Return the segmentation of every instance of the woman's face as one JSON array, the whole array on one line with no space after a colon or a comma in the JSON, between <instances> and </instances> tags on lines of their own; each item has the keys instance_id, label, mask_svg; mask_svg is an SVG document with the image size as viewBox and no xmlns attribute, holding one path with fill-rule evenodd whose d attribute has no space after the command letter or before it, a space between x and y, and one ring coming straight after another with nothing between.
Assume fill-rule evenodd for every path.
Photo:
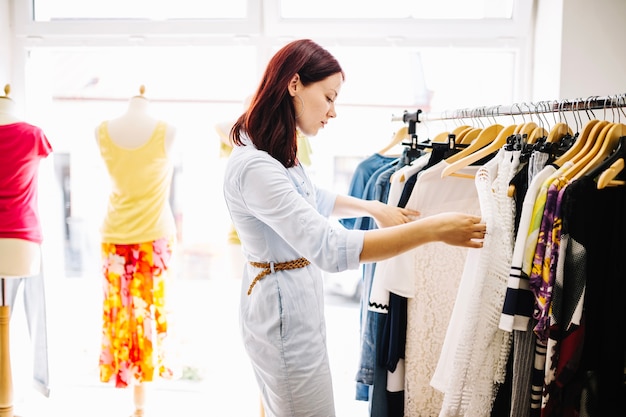
<instances>
[{"instance_id":1,"label":"woman's face","mask_svg":"<svg viewBox=\"0 0 626 417\"><path fill-rule=\"evenodd\" d=\"M296 115L296 124L299 130L307 136L315 136L319 130L327 124L330 118L336 117L335 106L335 101L338 95L343 82L343 78L341 73L337 73L320 81L304 86L298 78L293 89L289 88L293 96Z\"/></svg>"}]
</instances>

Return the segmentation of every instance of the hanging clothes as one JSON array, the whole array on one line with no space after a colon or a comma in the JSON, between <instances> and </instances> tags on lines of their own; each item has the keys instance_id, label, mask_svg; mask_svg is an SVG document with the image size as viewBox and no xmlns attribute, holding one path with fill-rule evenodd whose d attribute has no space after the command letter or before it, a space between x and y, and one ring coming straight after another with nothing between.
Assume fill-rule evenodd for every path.
<instances>
[{"instance_id":1,"label":"hanging clothes","mask_svg":"<svg viewBox=\"0 0 626 417\"><path fill-rule=\"evenodd\" d=\"M360 331L361 347L358 370L356 377L356 399L362 401L369 401L372 414L384 417L387 412L387 400L385 392L377 389L385 386L387 382L379 380L381 377L386 380L386 375L382 375L381 368L377 360L377 347L385 320L375 312L369 310L368 303L372 279L377 263L369 263L362 266L363 294L361 298L361 306ZM394 174L413 161L404 153L399 157L390 157L378 153L374 153L359 163L351 180L348 194L360 198L381 201L387 203L389 197L391 180ZM371 218L340 219L344 227L365 230L377 227Z\"/></svg>"},{"instance_id":2,"label":"hanging clothes","mask_svg":"<svg viewBox=\"0 0 626 417\"><path fill-rule=\"evenodd\" d=\"M408 334L405 349L405 415L543 417L626 415L626 342L622 341L626 317L623 254L626 241L623 237L626 187L617 149L626 142L626 127L618 123L591 121L581 133L574 133L565 123L558 123L549 132L542 128L530 135L537 143L520 143L519 148L503 147L493 159L483 163L476 178L481 213L488 226L483 248L468 251L437 365L430 383L443 397L439 409L429 413L423 406L409 405L425 398L423 393L411 395L410 358L425 356L411 351L411 346L423 346L434 334ZM408 299L407 322L429 319L428 303L417 299L429 290L419 286L414 297ZM390 261L378 263L373 289L380 285L379 276L407 277L391 272ZM530 122L514 132L527 134L538 126ZM608 179L595 168L601 161L607 169L611 167ZM411 302L425 310L419 317L411 315ZM599 99L592 106L607 109L608 99ZM590 142L584 141L596 123L603 130L595 129ZM611 105L623 107L621 102L610 101ZM610 182L614 187L600 189Z\"/></svg>"},{"instance_id":3,"label":"hanging clothes","mask_svg":"<svg viewBox=\"0 0 626 417\"><path fill-rule=\"evenodd\" d=\"M558 284L559 292L554 295L553 304L558 302L557 309L562 315L555 323L558 327L552 337L557 344L552 350L558 358L552 365L555 384L549 387L555 390L550 393L547 407L542 415L567 417L577 415L593 416L626 415L625 356L626 346L623 336L626 331L626 280L626 265L623 260L626 247L626 220L624 216L626 208L626 187L609 187L598 191L594 178L582 177L568 185L563 197L563 236L567 236L562 280ZM565 296L562 303L557 295ZM582 299L582 310L579 303Z\"/></svg>"},{"instance_id":4,"label":"hanging clothes","mask_svg":"<svg viewBox=\"0 0 626 417\"><path fill-rule=\"evenodd\" d=\"M375 278L382 263L383 268L388 259L378 263L373 271L371 289L369 293L368 310L379 323L377 345L377 370L376 374L380 376L375 380L374 392L380 393L378 399L384 391L386 395L386 409L388 417L402 417L404 413L404 366L406 335L406 298L391 293L380 285L381 279ZM407 176L419 171L426 166L430 158L430 154L425 154L394 172L392 176L387 204L398 205L398 201L406 185ZM379 403L376 408L382 408ZM372 399L376 404L376 398Z\"/></svg>"},{"instance_id":5,"label":"hanging clothes","mask_svg":"<svg viewBox=\"0 0 626 417\"><path fill-rule=\"evenodd\" d=\"M468 249L448 245L438 242L434 242L379 263L375 282L382 290L372 294L371 305L385 299L385 293L398 295L407 298L407 333L405 355L405 416L427 416L437 412L441 405L441 394L429 385L443 340L444 330L447 326ZM406 207L420 211L421 218L447 211L461 211L479 215L480 211L475 187L469 186L466 178L452 177L441 178L441 173L447 164L442 161L429 168L420 171ZM465 170L468 175L475 173L478 167L470 167ZM378 295L378 301L373 300Z\"/></svg>"},{"instance_id":6,"label":"hanging clothes","mask_svg":"<svg viewBox=\"0 0 626 417\"><path fill-rule=\"evenodd\" d=\"M445 394L440 416L445 417L472 415L486 416L490 414L500 384L504 383L511 339L510 334L498 328L498 321L502 309L513 249L514 202L507 194L508 186L519 167L519 151L505 151L501 149L495 157L480 168L476 175L476 185L479 197L482 217L488 226L483 248L471 253L479 258L471 272L463 275L443 349L447 354L440 357L432 383Z\"/></svg>"},{"instance_id":7,"label":"hanging clothes","mask_svg":"<svg viewBox=\"0 0 626 417\"><path fill-rule=\"evenodd\" d=\"M532 311L533 298L529 288L528 273L523 271L522 265L527 238L534 204L541 185L557 169L552 165L547 165L531 179L524 196L519 219L506 291L499 326L504 331L512 332L513 367L511 397L511 417L528 417L530 412L531 396L531 372L534 360L535 343L536 339L533 332L528 330L532 329L528 311Z\"/></svg>"},{"instance_id":8,"label":"hanging clothes","mask_svg":"<svg viewBox=\"0 0 626 417\"><path fill-rule=\"evenodd\" d=\"M375 268L375 263L362 264L363 297L361 297L360 316L360 341L359 364L355 379L356 383L356 391L355 398L359 401L371 401L375 375L376 361L376 340L378 332L378 320L375 315L368 311L367 302L371 285L371 277ZM360 162L351 180L348 194L362 199L379 199L388 193L384 189L385 181L378 181L381 174L388 180L393 172L400 168L400 160L396 157L390 157L375 153ZM343 227L363 230L367 230L371 227L375 227L375 223L369 218L341 219Z\"/></svg>"},{"instance_id":9,"label":"hanging clothes","mask_svg":"<svg viewBox=\"0 0 626 417\"><path fill-rule=\"evenodd\" d=\"M398 159L394 157L373 153L358 164L352 176L347 194L358 198L362 198L366 189L367 183L377 170ZM346 218L338 220L342 225L348 229L353 229L357 218Z\"/></svg>"}]
</instances>

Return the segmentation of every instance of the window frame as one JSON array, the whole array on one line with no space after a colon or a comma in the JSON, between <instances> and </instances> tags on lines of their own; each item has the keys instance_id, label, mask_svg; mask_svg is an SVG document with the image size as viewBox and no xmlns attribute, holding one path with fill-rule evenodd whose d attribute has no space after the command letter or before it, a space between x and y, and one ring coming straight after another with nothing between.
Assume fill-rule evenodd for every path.
<instances>
[{"instance_id":1,"label":"window frame","mask_svg":"<svg viewBox=\"0 0 626 417\"><path fill-rule=\"evenodd\" d=\"M273 52L288 41L299 38L311 38L323 45L411 47L472 47L513 50L517 56L516 70L515 101L525 101L532 95L532 50L535 1L515 0L511 19L452 20L432 19L287 19L280 17L280 0L247 0L247 17L243 19L179 20L156 21L137 19L120 20L98 19L78 19L37 22L33 20L33 1L14 1L10 4L12 8L11 69L16 87L22 87L25 58L32 47L141 46L245 45L257 47L258 52L256 65L259 76Z\"/></svg>"}]
</instances>

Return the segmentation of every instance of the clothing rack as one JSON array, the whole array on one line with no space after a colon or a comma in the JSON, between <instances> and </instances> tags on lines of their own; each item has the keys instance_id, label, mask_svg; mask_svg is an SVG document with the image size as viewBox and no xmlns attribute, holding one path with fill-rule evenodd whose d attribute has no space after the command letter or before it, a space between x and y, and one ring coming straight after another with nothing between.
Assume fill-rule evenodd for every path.
<instances>
[{"instance_id":1,"label":"clothing rack","mask_svg":"<svg viewBox=\"0 0 626 417\"><path fill-rule=\"evenodd\" d=\"M550 113L577 112L583 111L588 112L595 110L612 110L626 107L626 92L612 96L593 96L586 98L568 99L530 103L522 102L505 106L501 105L460 109L438 112L425 113L419 109L413 113L406 110L401 116L392 115L392 121L401 121L409 124L409 133L415 133L410 130L417 123L428 121L437 121L457 119L468 119L482 117L493 117L522 115L520 116Z\"/></svg>"}]
</instances>

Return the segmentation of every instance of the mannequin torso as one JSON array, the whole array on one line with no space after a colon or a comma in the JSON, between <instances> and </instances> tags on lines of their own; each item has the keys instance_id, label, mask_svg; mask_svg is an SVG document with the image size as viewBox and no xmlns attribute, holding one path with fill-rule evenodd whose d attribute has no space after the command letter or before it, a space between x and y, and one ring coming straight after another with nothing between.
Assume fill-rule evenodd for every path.
<instances>
[{"instance_id":1,"label":"mannequin torso","mask_svg":"<svg viewBox=\"0 0 626 417\"><path fill-rule=\"evenodd\" d=\"M40 271L40 266L41 262L40 255L40 246L36 243L22 239L0 238L0 278L22 278L37 275Z\"/></svg>"},{"instance_id":2,"label":"mannequin torso","mask_svg":"<svg viewBox=\"0 0 626 417\"><path fill-rule=\"evenodd\" d=\"M19 118L15 114L15 104L12 99L8 97L2 96L0 99L0 125L4 125L19 122Z\"/></svg>"},{"instance_id":3,"label":"mannequin torso","mask_svg":"<svg viewBox=\"0 0 626 417\"><path fill-rule=\"evenodd\" d=\"M32 276L38 274L40 270L40 245L29 240L12 238L0 238L0 278L20 278ZM21 121L15 114L15 103L8 97L0 97L0 126L16 123Z\"/></svg>"},{"instance_id":4,"label":"mannequin torso","mask_svg":"<svg viewBox=\"0 0 626 417\"><path fill-rule=\"evenodd\" d=\"M148 141L152 135L156 127L158 121L147 113L149 102L144 96L135 96L130 99L127 111L122 115L107 122L107 129L111 140L119 146L125 148L132 149L140 147ZM170 151L173 144L175 133L173 127L169 126L167 128L165 142L166 151ZM98 135L96 130L96 140L98 140Z\"/></svg>"}]
</instances>

